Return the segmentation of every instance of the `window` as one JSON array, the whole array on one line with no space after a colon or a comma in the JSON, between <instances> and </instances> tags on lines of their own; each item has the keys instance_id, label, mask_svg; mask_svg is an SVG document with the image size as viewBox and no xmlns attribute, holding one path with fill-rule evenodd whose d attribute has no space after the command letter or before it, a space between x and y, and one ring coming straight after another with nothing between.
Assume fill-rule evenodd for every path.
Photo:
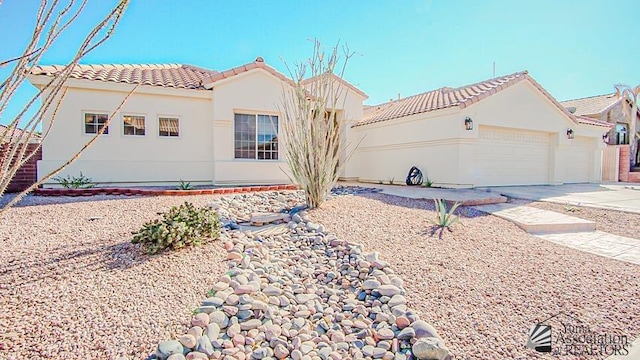
<instances>
[{"instance_id":1,"label":"window","mask_svg":"<svg viewBox=\"0 0 640 360\"><path fill-rule=\"evenodd\" d=\"M179 137L179 118L161 117L159 119L159 136L166 137Z\"/></svg>"},{"instance_id":2,"label":"window","mask_svg":"<svg viewBox=\"0 0 640 360\"><path fill-rule=\"evenodd\" d=\"M235 159L278 160L278 116L269 115L235 114L234 125L234 141Z\"/></svg>"},{"instance_id":3,"label":"window","mask_svg":"<svg viewBox=\"0 0 640 360\"><path fill-rule=\"evenodd\" d=\"M145 136L145 116L139 116L123 115L123 127L124 135L132 135Z\"/></svg>"},{"instance_id":4,"label":"window","mask_svg":"<svg viewBox=\"0 0 640 360\"><path fill-rule=\"evenodd\" d=\"M108 120L108 114L84 113L84 130L86 134L96 134L103 128L105 128L103 134L108 134L108 126L105 126Z\"/></svg>"},{"instance_id":5,"label":"window","mask_svg":"<svg viewBox=\"0 0 640 360\"><path fill-rule=\"evenodd\" d=\"M628 136L627 125L625 124L617 124L615 127L615 139L614 144L617 145L625 144L629 144L629 140Z\"/></svg>"}]
</instances>

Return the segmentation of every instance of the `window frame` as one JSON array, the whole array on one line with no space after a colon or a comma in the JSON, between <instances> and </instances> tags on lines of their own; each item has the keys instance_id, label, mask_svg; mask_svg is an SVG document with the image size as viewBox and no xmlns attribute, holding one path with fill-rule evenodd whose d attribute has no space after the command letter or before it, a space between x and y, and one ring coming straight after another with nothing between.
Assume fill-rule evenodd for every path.
<instances>
[{"instance_id":1,"label":"window frame","mask_svg":"<svg viewBox=\"0 0 640 360\"><path fill-rule=\"evenodd\" d=\"M90 114L91 115L102 115L106 116L109 123L106 127L107 127L107 131L99 136L110 136L113 130L112 124L113 123L109 122L110 112L104 111L83 110L81 113L82 114L81 119L81 132L83 136L87 136L92 137L98 135L99 129L94 133L86 132L86 115ZM96 122L96 126L98 126Z\"/></svg>"},{"instance_id":2,"label":"window frame","mask_svg":"<svg viewBox=\"0 0 640 360\"><path fill-rule=\"evenodd\" d=\"M157 127L156 136L157 137L161 139L178 139L182 137L182 119L180 116L172 115L157 115L157 119L156 123ZM160 120L163 119L174 119L178 121L178 134L177 136L165 135L161 135L160 132L161 128L160 127Z\"/></svg>"},{"instance_id":3,"label":"window frame","mask_svg":"<svg viewBox=\"0 0 640 360\"><path fill-rule=\"evenodd\" d=\"M121 136L129 138L129 137L133 138L146 137L148 134L148 126L147 118L146 114L134 113L128 112L126 113L122 113L121 116L121 123L122 127ZM125 131L125 124L124 119L126 116L135 117L142 117L144 120L144 134L140 135L136 134L134 129L134 134L126 134Z\"/></svg>"},{"instance_id":4,"label":"window frame","mask_svg":"<svg viewBox=\"0 0 640 360\"><path fill-rule=\"evenodd\" d=\"M232 157L233 161L250 162L282 162L280 147L280 124L281 116L279 113L271 112L239 110L234 110L232 124L233 122L232 131ZM254 135L255 141L254 151L256 155L252 158L240 158L236 157L236 115L246 115L254 117L255 131ZM277 128L275 132L276 138L279 140L275 143L279 145L275 151L278 157L277 159L262 159L258 158L258 147L259 143L258 139L259 129L258 122L259 116L263 116L276 117L278 122L276 126ZM267 150L273 155L274 150Z\"/></svg>"}]
</instances>

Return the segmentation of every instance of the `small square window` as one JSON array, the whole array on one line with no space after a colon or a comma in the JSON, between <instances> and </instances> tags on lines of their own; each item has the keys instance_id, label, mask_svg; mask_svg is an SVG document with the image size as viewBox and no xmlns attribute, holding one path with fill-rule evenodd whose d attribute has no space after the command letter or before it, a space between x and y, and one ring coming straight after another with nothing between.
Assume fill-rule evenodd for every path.
<instances>
[{"instance_id":1,"label":"small square window","mask_svg":"<svg viewBox=\"0 0 640 360\"><path fill-rule=\"evenodd\" d=\"M159 117L159 136L166 137L179 137L179 118Z\"/></svg>"},{"instance_id":2,"label":"small square window","mask_svg":"<svg viewBox=\"0 0 640 360\"><path fill-rule=\"evenodd\" d=\"M123 131L124 135L141 136L145 135L145 116L139 116L123 115Z\"/></svg>"},{"instance_id":3,"label":"small square window","mask_svg":"<svg viewBox=\"0 0 640 360\"><path fill-rule=\"evenodd\" d=\"M97 134L103 127L104 129L103 134L108 134L109 132L108 126L105 125L108 121L108 114L84 113L84 130L85 134Z\"/></svg>"}]
</instances>

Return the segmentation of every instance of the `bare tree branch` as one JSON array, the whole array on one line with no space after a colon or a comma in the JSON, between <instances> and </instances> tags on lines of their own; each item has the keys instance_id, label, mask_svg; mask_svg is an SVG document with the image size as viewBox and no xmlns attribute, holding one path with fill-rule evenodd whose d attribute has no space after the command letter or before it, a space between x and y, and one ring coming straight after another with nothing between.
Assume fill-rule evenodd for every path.
<instances>
[{"instance_id":1,"label":"bare tree branch","mask_svg":"<svg viewBox=\"0 0 640 360\"><path fill-rule=\"evenodd\" d=\"M348 62L353 55L345 45L342 49L344 52L342 60L339 51L339 43L327 53L316 39L311 59L298 65L293 70L286 64L287 69L294 84L292 88L284 87L281 109L284 118L280 127L284 136L283 141L284 145L285 158L294 179L304 189L307 203L310 208L315 208L322 204L337 181L339 174L352 154L345 140L348 123L347 115L344 110L347 96L347 90L342 79ZM304 79L309 72L310 78Z\"/></svg>"},{"instance_id":2,"label":"bare tree branch","mask_svg":"<svg viewBox=\"0 0 640 360\"><path fill-rule=\"evenodd\" d=\"M42 139L48 136L66 91L65 84L81 59L111 37L130 0L118 0L116 5L100 22L91 29L78 48L71 61L53 74L51 80L39 89L36 95L29 99L21 110L9 123L0 136L0 143L3 147L0 157L0 197L20 167L34 156L35 151L28 153L28 144L33 142L37 130L53 106L53 116ZM75 22L86 7L88 0L70 0L58 10L61 0L42 0L36 15L35 25L30 39L22 55L5 61L0 62L4 66L11 64L13 67L8 76L0 84L0 116L2 114L15 94L16 90L28 77L32 68L37 65L42 57L59 37L64 32ZM23 123L23 119L39 99L41 104L33 116ZM79 154L62 166L66 166L75 160L81 152L96 140L92 139L80 150ZM36 151L41 145L36 146Z\"/></svg>"},{"instance_id":3,"label":"bare tree branch","mask_svg":"<svg viewBox=\"0 0 640 360\"><path fill-rule=\"evenodd\" d=\"M94 143L106 130L115 116L125 104L133 93L137 90L140 85L138 84L130 91L126 95L118 106L112 111L104 125L89 141L68 160L57 168L49 173L20 193L16 196L0 210L0 216L8 209L20 201L25 196L49 179L57 174L80 157L82 153Z\"/></svg>"}]
</instances>

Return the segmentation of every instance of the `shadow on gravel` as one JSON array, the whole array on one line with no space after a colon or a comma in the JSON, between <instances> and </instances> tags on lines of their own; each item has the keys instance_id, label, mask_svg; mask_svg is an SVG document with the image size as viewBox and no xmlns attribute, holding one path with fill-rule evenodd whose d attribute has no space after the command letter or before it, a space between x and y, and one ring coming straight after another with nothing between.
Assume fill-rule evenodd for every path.
<instances>
[{"instance_id":1,"label":"shadow on gravel","mask_svg":"<svg viewBox=\"0 0 640 360\"><path fill-rule=\"evenodd\" d=\"M93 246L84 244L81 249L53 249L48 255L44 254L34 257L21 256L10 259L7 263L0 266L0 284L9 284L13 286L21 286L49 279L72 276L80 271L115 271L128 269L144 263L150 259L138 246L126 241L112 245L103 245Z\"/></svg>"},{"instance_id":2,"label":"shadow on gravel","mask_svg":"<svg viewBox=\"0 0 640 360\"><path fill-rule=\"evenodd\" d=\"M433 200L419 199L413 199L378 193L365 193L354 195L379 201L387 205L398 206L415 209L421 209L434 212L435 208ZM454 214L464 218L474 218L486 216L490 216L490 214L483 212L467 206L459 206L454 213ZM454 203L447 201L447 209L449 209Z\"/></svg>"},{"instance_id":3,"label":"shadow on gravel","mask_svg":"<svg viewBox=\"0 0 640 360\"><path fill-rule=\"evenodd\" d=\"M83 196L76 196L72 197L66 196L47 196L27 195L19 202L12 207L21 207L45 205L90 202L116 200L138 199L144 196L105 195ZM0 208L4 207L7 204L17 195L15 194L5 194L0 197Z\"/></svg>"}]
</instances>

